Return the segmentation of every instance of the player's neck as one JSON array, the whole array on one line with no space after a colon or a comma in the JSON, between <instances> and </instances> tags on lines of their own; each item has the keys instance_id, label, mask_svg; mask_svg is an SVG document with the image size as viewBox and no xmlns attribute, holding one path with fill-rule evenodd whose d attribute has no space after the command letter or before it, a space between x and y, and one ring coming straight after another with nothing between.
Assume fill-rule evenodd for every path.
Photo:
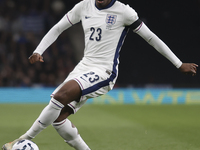
<instances>
[{"instance_id":1,"label":"player's neck","mask_svg":"<svg viewBox=\"0 0 200 150\"><path fill-rule=\"evenodd\" d=\"M99 9L103 9L107 7L112 1L113 0L95 0L96 7Z\"/></svg>"}]
</instances>

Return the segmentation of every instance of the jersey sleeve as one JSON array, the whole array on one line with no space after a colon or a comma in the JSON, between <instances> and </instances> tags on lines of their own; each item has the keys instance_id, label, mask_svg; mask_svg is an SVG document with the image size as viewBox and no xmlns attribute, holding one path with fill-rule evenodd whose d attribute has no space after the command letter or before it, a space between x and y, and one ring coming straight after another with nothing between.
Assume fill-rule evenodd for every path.
<instances>
[{"instance_id":1,"label":"jersey sleeve","mask_svg":"<svg viewBox=\"0 0 200 150\"><path fill-rule=\"evenodd\" d=\"M73 7L67 14L68 19L71 24L73 25L81 21L81 14L84 2L85 1L82 1L80 2Z\"/></svg>"},{"instance_id":2,"label":"jersey sleeve","mask_svg":"<svg viewBox=\"0 0 200 150\"><path fill-rule=\"evenodd\" d=\"M47 48L53 43L64 30L68 29L71 25L71 24L67 18L66 15L65 15L57 24L53 26L43 38L39 44L36 49L33 53L38 53L38 54L42 55Z\"/></svg>"},{"instance_id":3,"label":"jersey sleeve","mask_svg":"<svg viewBox=\"0 0 200 150\"><path fill-rule=\"evenodd\" d=\"M124 17L124 22L125 26L128 26L132 24L137 20L139 19L138 15L135 10L128 5L125 6Z\"/></svg>"},{"instance_id":4,"label":"jersey sleeve","mask_svg":"<svg viewBox=\"0 0 200 150\"><path fill-rule=\"evenodd\" d=\"M178 69L182 64L181 60L177 57L165 43L156 35L143 23L142 23L140 27L133 32L137 33L139 35L152 46L161 54L174 64Z\"/></svg>"}]
</instances>

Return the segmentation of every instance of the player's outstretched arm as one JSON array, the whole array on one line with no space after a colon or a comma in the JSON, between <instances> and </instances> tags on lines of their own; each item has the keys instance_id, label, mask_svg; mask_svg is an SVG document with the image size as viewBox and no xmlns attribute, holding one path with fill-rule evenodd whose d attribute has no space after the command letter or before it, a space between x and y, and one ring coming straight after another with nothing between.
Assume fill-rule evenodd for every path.
<instances>
[{"instance_id":1,"label":"player's outstretched arm","mask_svg":"<svg viewBox=\"0 0 200 150\"><path fill-rule=\"evenodd\" d=\"M197 72L197 69L198 65L193 63L182 63L182 64L179 69L182 73L188 74L192 74L190 75L195 76Z\"/></svg>"},{"instance_id":2,"label":"player's outstretched arm","mask_svg":"<svg viewBox=\"0 0 200 150\"><path fill-rule=\"evenodd\" d=\"M133 31L135 32L148 42L151 45L159 52L169 60L183 73L187 74L191 74L192 76L196 75L196 73L198 65L193 63L182 63L179 59L170 49L161 39L157 36L142 22L142 23L138 21L140 23L139 26ZM134 24L133 23L131 27L133 27ZM137 21L136 22L137 24Z\"/></svg>"},{"instance_id":3,"label":"player's outstretched arm","mask_svg":"<svg viewBox=\"0 0 200 150\"><path fill-rule=\"evenodd\" d=\"M28 58L30 63L32 64L36 62L44 62L43 58L40 54L36 53L34 53Z\"/></svg>"}]
</instances>

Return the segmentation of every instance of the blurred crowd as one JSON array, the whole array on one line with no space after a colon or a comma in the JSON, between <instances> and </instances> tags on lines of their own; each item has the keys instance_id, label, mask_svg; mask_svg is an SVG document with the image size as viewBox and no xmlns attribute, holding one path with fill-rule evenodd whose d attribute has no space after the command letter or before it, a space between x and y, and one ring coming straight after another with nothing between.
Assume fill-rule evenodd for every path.
<instances>
[{"instance_id":1,"label":"blurred crowd","mask_svg":"<svg viewBox=\"0 0 200 150\"><path fill-rule=\"evenodd\" d=\"M55 0L42 0L44 1L36 0L0 0L0 87L6 87L11 86L16 87L39 86L56 86L62 82L66 77L69 72L73 69L77 62L76 62L74 54L73 47L70 43L67 33L63 33L58 39L44 54L45 62L32 65L28 62L28 58L32 53L37 46L44 35L67 11L73 7L75 0L67 1L67 6L63 1Z\"/></svg>"}]
</instances>

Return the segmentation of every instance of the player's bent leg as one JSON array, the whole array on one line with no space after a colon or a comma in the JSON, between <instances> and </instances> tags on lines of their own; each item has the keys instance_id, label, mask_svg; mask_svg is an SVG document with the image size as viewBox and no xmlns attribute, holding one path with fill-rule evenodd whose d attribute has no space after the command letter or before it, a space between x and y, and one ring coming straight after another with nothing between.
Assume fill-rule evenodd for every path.
<instances>
[{"instance_id":1,"label":"player's bent leg","mask_svg":"<svg viewBox=\"0 0 200 150\"><path fill-rule=\"evenodd\" d=\"M48 105L44 108L40 115L36 120L28 131L18 139L14 140L13 142L7 143L1 148L4 150L11 150L13 145L18 141L22 139L29 139L29 140L33 138L49 125L53 123L58 117L59 116L62 109L65 106L74 100L79 100L81 95L81 90L78 84L73 80L66 82L54 96L50 101Z\"/></svg>"},{"instance_id":2,"label":"player's bent leg","mask_svg":"<svg viewBox=\"0 0 200 150\"><path fill-rule=\"evenodd\" d=\"M25 134L21 136L17 139L12 142L8 143L7 143L1 148L4 150L11 150L13 145L18 141L22 139L27 139L31 140L32 139L44 129L49 125L53 123L58 117L60 115L61 109L65 106L59 102L53 98L52 98L49 103L43 110L40 115L36 120L31 127Z\"/></svg>"},{"instance_id":3,"label":"player's bent leg","mask_svg":"<svg viewBox=\"0 0 200 150\"><path fill-rule=\"evenodd\" d=\"M57 119L60 114L61 110L61 109L65 106L56 100L57 99L52 98L49 103L50 104L46 106L43 110L40 115L33 124L31 128L28 130L24 136L24 138L27 138L28 135L30 138L33 138L38 134L44 129L51 124Z\"/></svg>"},{"instance_id":4,"label":"player's bent leg","mask_svg":"<svg viewBox=\"0 0 200 150\"><path fill-rule=\"evenodd\" d=\"M67 143L72 147L76 149L77 150L90 150L90 148L88 146L81 137L79 133L78 132L77 128L67 119L64 120L60 122L56 122L52 124L55 129L56 129L59 134L65 141Z\"/></svg>"},{"instance_id":5,"label":"player's bent leg","mask_svg":"<svg viewBox=\"0 0 200 150\"><path fill-rule=\"evenodd\" d=\"M52 125L56 130L59 134L65 141L67 143L71 146L78 150L90 150L86 143L83 140L80 136L76 127L67 119L66 118L70 115L74 113L73 109L71 107L67 106L65 106L62 110L59 116Z\"/></svg>"}]
</instances>

